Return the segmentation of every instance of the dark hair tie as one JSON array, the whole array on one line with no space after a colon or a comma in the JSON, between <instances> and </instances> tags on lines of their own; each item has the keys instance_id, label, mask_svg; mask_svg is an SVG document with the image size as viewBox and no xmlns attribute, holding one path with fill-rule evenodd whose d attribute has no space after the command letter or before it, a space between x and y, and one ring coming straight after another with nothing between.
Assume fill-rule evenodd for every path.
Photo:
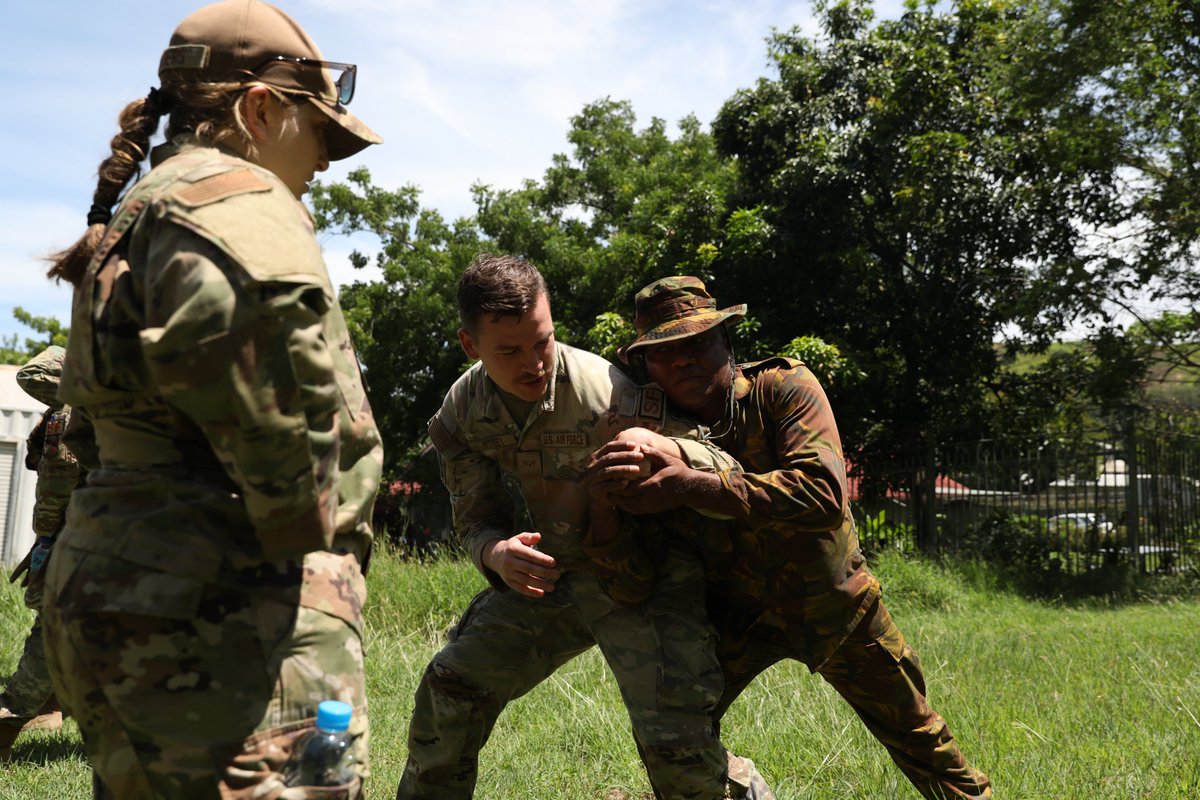
<instances>
[{"instance_id":1,"label":"dark hair tie","mask_svg":"<svg viewBox=\"0 0 1200 800\"><path fill-rule=\"evenodd\" d=\"M99 224L104 225L108 225L112 218L112 212L110 208L94 203L91 207L87 216L87 222L89 226Z\"/></svg>"},{"instance_id":2,"label":"dark hair tie","mask_svg":"<svg viewBox=\"0 0 1200 800\"><path fill-rule=\"evenodd\" d=\"M159 88L151 87L145 101L150 105L159 116L164 115L171 111L175 104L175 98Z\"/></svg>"}]
</instances>

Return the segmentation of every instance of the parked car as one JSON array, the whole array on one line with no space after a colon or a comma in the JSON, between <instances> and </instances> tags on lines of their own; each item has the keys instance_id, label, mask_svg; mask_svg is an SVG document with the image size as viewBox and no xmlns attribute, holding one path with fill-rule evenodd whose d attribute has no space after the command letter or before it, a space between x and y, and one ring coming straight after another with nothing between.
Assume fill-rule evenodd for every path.
<instances>
[{"instance_id":1,"label":"parked car","mask_svg":"<svg viewBox=\"0 0 1200 800\"><path fill-rule=\"evenodd\" d=\"M1115 525L1099 512L1071 512L1052 516L1047 521L1047 531L1059 541L1059 547L1076 552L1089 552L1112 551L1116 546Z\"/></svg>"},{"instance_id":2,"label":"parked car","mask_svg":"<svg viewBox=\"0 0 1200 800\"><path fill-rule=\"evenodd\" d=\"M1094 530L1101 534L1111 534L1115 528L1114 524L1101 513L1093 512L1070 512L1050 517L1048 521L1048 529L1053 532L1065 533Z\"/></svg>"}]
</instances>

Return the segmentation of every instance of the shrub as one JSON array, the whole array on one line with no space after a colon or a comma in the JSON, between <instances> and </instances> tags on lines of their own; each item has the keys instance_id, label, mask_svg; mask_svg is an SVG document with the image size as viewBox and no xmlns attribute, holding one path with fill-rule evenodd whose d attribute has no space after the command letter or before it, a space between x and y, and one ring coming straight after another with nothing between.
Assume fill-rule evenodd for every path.
<instances>
[{"instance_id":1,"label":"shrub","mask_svg":"<svg viewBox=\"0 0 1200 800\"><path fill-rule=\"evenodd\" d=\"M1045 520L1037 516L1012 514L1006 511L997 511L967 534L964 543L965 549L973 556L999 566L1012 567L1033 571L1056 571L1062 564L1051 561L1052 539Z\"/></svg>"}]
</instances>

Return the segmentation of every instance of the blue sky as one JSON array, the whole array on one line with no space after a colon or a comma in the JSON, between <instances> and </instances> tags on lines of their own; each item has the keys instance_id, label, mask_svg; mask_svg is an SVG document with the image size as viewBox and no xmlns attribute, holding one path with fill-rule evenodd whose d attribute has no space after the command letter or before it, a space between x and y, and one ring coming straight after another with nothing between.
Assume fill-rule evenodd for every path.
<instances>
[{"instance_id":1,"label":"blue sky","mask_svg":"<svg viewBox=\"0 0 1200 800\"><path fill-rule=\"evenodd\" d=\"M469 188L476 180L501 188L517 187L522 179L540 177L554 153L565 151L569 120L585 103L607 96L631 101L641 124L656 116L673 123L692 112L706 125L732 93L768 73L765 39L771 28L797 25L815 35L810 3L779 0L504 0L292 0L279 4L309 31L327 58L359 64L359 86L352 108L385 138L385 144L336 165L323 177L337 179L356 166L368 166L376 183L389 188L413 182L422 188L422 202L451 218L472 212ZM157 60L177 23L201 4L168 0L44 0L6 5L0 39L0 83L10 92L0 127L0 151L7 156L0 193L0 334L27 331L11 317L16 304L36 314L69 319L69 291L46 280L40 256L70 243L82 231L99 161L105 156L122 105L156 85ZM333 236L322 243L335 285L359 278L346 262L351 243ZM876 5L882 15L896 15L900 0L884 0Z\"/></svg>"},{"instance_id":2,"label":"blue sky","mask_svg":"<svg viewBox=\"0 0 1200 800\"><path fill-rule=\"evenodd\" d=\"M332 167L322 178L338 181L351 169L365 165L379 186L419 185L422 203L452 218L473 212L469 188L476 182L511 189L544 173L552 155L567 150L565 132L583 104L607 96L632 102L642 126L655 116L672 124L691 112L706 125L732 93L769 74L766 39L771 29L797 25L809 35L818 34L807 0L288 0L279 4L308 30L329 60L357 62L360 86L352 107L386 142ZM11 317L14 306L68 320L71 291L44 278L43 256L72 242L82 232L99 162L107 154L120 108L155 85L158 59L178 22L202 4L177 0L43 0L6 3L0 22L0 82L11 96L0 114L0 149L6 156L0 187L0 337L30 332ZM371 240L329 236L322 242L335 286L374 276L350 268L346 255L355 247L371 251ZM875 0L878 17L899 17L903 0Z\"/></svg>"},{"instance_id":3,"label":"blue sky","mask_svg":"<svg viewBox=\"0 0 1200 800\"><path fill-rule=\"evenodd\" d=\"M633 102L641 125L653 116L673 122L692 112L707 124L727 97L767 73L766 37L771 29L801 25L813 32L809 3L774 0L681 1L673 0L292 0L278 4L306 27L327 59L359 64L359 88L352 107L386 142L334 166L323 178L336 180L355 167L366 166L379 186L396 187L411 182L422 188L422 202L453 218L472 211L469 189L475 180L498 187L516 187L523 178L539 178L555 152L565 151L569 120L588 102L607 96ZM11 92L0 128L0 150L7 155L0 193L0 336L27 332L12 316L13 305L68 320L71 291L46 280L41 256L70 243L83 229L98 164L106 154L120 108L155 85L158 59L177 23L202 4L169 0L46 0L6 5L0 41L0 82ZM353 243L331 236L322 243L336 285L358 278L345 259Z\"/></svg>"}]
</instances>

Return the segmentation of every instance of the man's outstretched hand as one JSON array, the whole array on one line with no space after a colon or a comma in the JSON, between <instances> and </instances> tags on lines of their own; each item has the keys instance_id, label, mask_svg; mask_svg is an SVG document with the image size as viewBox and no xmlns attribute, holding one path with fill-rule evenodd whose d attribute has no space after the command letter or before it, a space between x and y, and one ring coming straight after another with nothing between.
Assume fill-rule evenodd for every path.
<instances>
[{"instance_id":1,"label":"man's outstretched hand","mask_svg":"<svg viewBox=\"0 0 1200 800\"><path fill-rule=\"evenodd\" d=\"M523 532L507 539L496 539L486 544L482 556L484 565L499 575L505 584L518 593L536 598L554 590L554 582L561 576L554 558L535 549L542 536L537 532Z\"/></svg>"}]
</instances>

